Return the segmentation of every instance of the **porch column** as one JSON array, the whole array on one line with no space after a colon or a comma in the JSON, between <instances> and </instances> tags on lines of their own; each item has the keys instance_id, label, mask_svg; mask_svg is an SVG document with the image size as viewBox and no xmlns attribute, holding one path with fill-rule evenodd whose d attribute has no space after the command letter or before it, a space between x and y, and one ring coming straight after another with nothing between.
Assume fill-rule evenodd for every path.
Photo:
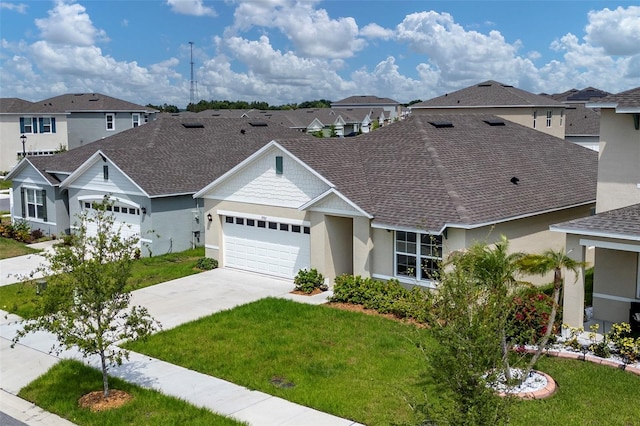
<instances>
[{"instance_id":1,"label":"porch column","mask_svg":"<svg viewBox=\"0 0 640 426\"><path fill-rule=\"evenodd\" d=\"M577 274L568 270L564 271L565 276L564 281L563 324L576 328L583 327L584 319L584 296L585 292L584 281L584 268L579 268ZM576 261L585 262L585 248L579 244L580 235L566 234L566 255Z\"/></svg>"},{"instance_id":2,"label":"porch column","mask_svg":"<svg viewBox=\"0 0 640 426\"><path fill-rule=\"evenodd\" d=\"M365 217L353 217L353 274L362 276L363 277L371 277L371 272L370 255L373 246L371 236L370 220Z\"/></svg>"}]
</instances>

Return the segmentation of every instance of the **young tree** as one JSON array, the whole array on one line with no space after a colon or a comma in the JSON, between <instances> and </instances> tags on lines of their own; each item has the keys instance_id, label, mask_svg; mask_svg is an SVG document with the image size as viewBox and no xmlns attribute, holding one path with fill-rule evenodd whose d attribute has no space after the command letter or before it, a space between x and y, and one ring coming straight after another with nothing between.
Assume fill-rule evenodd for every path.
<instances>
[{"instance_id":1,"label":"young tree","mask_svg":"<svg viewBox=\"0 0 640 426\"><path fill-rule=\"evenodd\" d=\"M532 274L541 275L545 275L554 270L553 291L553 302L545 332L541 340L537 345L537 349L528 366L526 371L530 371L537 362L546 346L553 331L561 298L561 293L563 281L562 274L562 269L567 269L576 272L587 264L574 260L567 256L563 249L557 251L550 249L540 254L533 254L523 257L519 262L519 267L521 271Z\"/></svg>"},{"instance_id":2,"label":"young tree","mask_svg":"<svg viewBox=\"0 0 640 426\"><path fill-rule=\"evenodd\" d=\"M114 229L114 217L110 210L111 203L106 196L102 203L94 203L91 210L85 210L78 216L77 231L70 238L70 245L56 245L53 252L44 255L50 265L44 270L47 281L47 289L43 292L38 305L39 315L36 319L27 321L12 341L14 345L28 333L39 330L47 331L57 336L57 345L51 350L59 353L63 350L77 347L84 357L99 355L103 377L103 396L109 397L108 370L110 366L119 365L128 357L128 352L116 346L117 342L126 339L145 338L159 326L143 306L130 306L131 293L125 287L130 274L132 261L138 256L138 236L124 237L118 229Z\"/></svg>"}]
</instances>

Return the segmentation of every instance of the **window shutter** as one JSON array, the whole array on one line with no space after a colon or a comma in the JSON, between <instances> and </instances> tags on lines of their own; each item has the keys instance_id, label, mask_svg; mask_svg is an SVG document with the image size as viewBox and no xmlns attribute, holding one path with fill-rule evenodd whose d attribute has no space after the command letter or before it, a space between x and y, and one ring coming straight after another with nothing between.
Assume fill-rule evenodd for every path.
<instances>
[{"instance_id":1,"label":"window shutter","mask_svg":"<svg viewBox=\"0 0 640 426\"><path fill-rule=\"evenodd\" d=\"M55 117L52 117L51 120L51 131L52 133L56 133L56 126Z\"/></svg>"},{"instance_id":2,"label":"window shutter","mask_svg":"<svg viewBox=\"0 0 640 426\"><path fill-rule=\"evenodd\" d=\"M25 132L24 119L25 121L24 117L20 117L20 133L24 133Z\"/></svg>"},{"instance_id":3,"label":"window shutter","mask_svg":"<svg viewBox=\"0 0 640 426\"><path fill-rule=\"evenodd\" d=\"M32 124L33 130L32 128L32 133L37 133L38 126L37 124L38 122L36 117L33 117L32 120Z\"/></svg>"},{"instance_id":4,"label":"window shutter","mask_svg":"<svg viewBox=\"0 0 640 426\"><path fill-rule=\"evenodd\" d=\"M43 119L41 116L39 119L40 129L40 133L43 133L44 123Z\"/></svg>"},{"instance_id":5,"label":"window shutter","mask_svg":"<svg viewBox=\"0 0 640 426\"><path fill-rule=\"evenodd\" d=\"M46 191L44 190L42 190L43 206L43 218L42 218L46 223L47 219L47 204Z\"/></svg>"},{"instance_id":6,"label":"window shutter","mask_svg":"<svg viewBox=\"0 0 640 426\"><path fill-rule=\"evenodd\" d=\"M25 189L21 187L20 191L21 195L21 199L22 215L23 218L26 218L26 202Z\"/></svg>"}]
</instances>

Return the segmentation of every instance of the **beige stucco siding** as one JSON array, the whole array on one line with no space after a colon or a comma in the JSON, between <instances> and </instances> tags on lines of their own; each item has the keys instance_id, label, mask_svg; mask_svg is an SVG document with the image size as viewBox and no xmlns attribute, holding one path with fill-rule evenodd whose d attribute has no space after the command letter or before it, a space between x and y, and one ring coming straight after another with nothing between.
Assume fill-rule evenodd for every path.
<instances>
[{"instance_id":1,"label":"beige stucco siding","mask_svg":"<svg viewBox=\"0 0 640 426\"><path fill-rule=\"evenodd\" d=\"M372 241L373 249L371 257L371 275L388 276L393 276L394 272L394 233L384 229L376 228L372 228Z\"/></svg>"},{"instance_id":2,"label":"beige stucco siding","mask_svg":"<svg viewBox=\"0 0 640 426\"><path fill-rule=\"evenodd\" d=\"M597 199L597 205L596 209L598 213L635 204L640 203L640 131L635 129L632 114L617 114L611 109L603 109L601 114L598 174Z\"/></svg>"}]
</instances>

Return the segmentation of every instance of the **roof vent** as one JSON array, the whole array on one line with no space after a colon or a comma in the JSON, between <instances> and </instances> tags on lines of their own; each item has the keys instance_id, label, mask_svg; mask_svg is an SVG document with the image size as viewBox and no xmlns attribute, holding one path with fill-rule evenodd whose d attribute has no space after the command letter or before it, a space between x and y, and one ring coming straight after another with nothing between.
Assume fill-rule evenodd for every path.
<instances>
[{"instance_id":1,"label":"roof vent","mask_svg":"<svg viewBox=\"0 0 640 426\"><path fill-rule=\"evenodd\" d=\"M97 101L100 99L96 98L90 98L89 101Z\"/></svg>"},{"instance_id":2,"label":"roof vent","mask_svg":"<svg viewBox=\"0 0 640 426\"><path fill-rule=\"evenodd\" d=\"M437 128L452 128L454 127L452 122L448 121L431 121L428 123Z\"/></svg>"},{"instance_id":3,"label":"roof vent","mask_svg":"<svg viewBox=\"0 0 640 426\"><path fill-rule=\"evenodd\" d=\"M269 125L265 122L261 121L250 121L249 124L253 127L266 127Z\"/></svg>"},{"instance_id":4,"label":"roof vent","mask_svg":"<svg viewBox=\"0 0 640 426\"><path fill-rule=\"evenodd\" d=\"M183 127L186 128L204 128L204 125L201 123L182 123Z\"/></svg>"},{"instance_id":5,"label":"roof vent","mask_svg":"<svg viewBox=\"0 0 640 426\"><path fill-rule=\"evenodd\" d=\"M486 120L483 120L484 122L490 126L505 126L505 122L503 120L495 119L490 119Z\"/></svg>"},{"instance_id":6,"label":"roof vent","mask_svg":"<svg viewBox=\"0 0 640 426\"><path fill-rule=\"evenodd\" d=\"M511 178L510 181L512 183L515 185L517 185L519 181L519 178L518 178L514 176L514 177Z\"/></svg>"},{"instance_id":7,"label":"roof vent","mask_svg":"<svg viewBox=\"0 0 640 426\"><path fill-rule=\"evenodd\" d=\"M245 129L241 129L240 132L240 133L244 135L246 132L246 130Z\"/></svg>"}]
</instances>

